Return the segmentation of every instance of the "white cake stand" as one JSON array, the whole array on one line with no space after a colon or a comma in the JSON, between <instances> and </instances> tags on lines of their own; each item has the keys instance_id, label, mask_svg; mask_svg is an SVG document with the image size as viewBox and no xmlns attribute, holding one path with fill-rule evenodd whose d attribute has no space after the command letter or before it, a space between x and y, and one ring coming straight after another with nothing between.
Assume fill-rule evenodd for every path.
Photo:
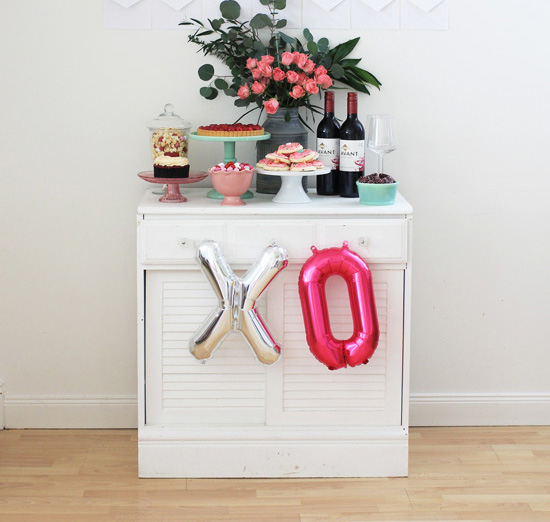
<instances>
[{"instance_id":1,"label":"white cake stand","mask_svg":"<svg viewBox=\"0 0 550 522\"><path fill-rule=\"evenodd\" d=\"M276 203L291 204L307 203L311 201L309 197L305 192L302 186L302 176L315 176L327 174L331 172L330 168L317 169L314 171L296 172L292 171L270 171L258 168L257 167L256 172L261 174L281 177L281 186L279 191L272 201Z\"/></svg>"}]
</instances>

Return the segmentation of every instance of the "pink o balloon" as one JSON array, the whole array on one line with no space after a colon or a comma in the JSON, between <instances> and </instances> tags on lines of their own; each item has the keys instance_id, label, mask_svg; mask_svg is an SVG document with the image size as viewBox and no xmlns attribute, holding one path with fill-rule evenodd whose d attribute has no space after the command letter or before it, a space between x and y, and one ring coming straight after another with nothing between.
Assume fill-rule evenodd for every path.
<instances>
[{"instance_id":1,"label":"pink o balloon","mask_svg":"<svg viewBox=\"0 0 550 522\"><path fill-rule=\"evenodd\" d=\"M348 243L344 242L341 248L331 248L319 250L312 246L313 254L302 267L299 279L299 291L308 345L313 355L331 370L367 363L377 347L379 339L379 328L371 273L367 265L360 256L348 249ZM347 285L354 328L352 336L346 340L337 340L331 332L325 290L326 281L332 276L341 276Z\"/></svg>"}]
</instances>

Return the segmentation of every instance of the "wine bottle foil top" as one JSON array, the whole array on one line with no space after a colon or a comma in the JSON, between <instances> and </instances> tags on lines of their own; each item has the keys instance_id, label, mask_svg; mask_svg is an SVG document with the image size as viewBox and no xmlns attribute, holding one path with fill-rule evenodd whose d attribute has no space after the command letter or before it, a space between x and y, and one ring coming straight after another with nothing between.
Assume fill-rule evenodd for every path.
<instances>
[{"instance_id":1,"label":"wine bottle foil top","mask_svg":"<svg viewBox=\"0 0 550 522\"><path fill-rule=\"evenodd\" d=\"M334 91L325 91L325 112L328 113L334 113Z\"/></svg>"},{"instance_id":2,"label":"wine bottle foil top","mask_svg":"<svg viewBox=\"0 0 550 522\"><path fill-rule=\"evenodd\" d=\"M348 93L347 102L347 110L348 114L357 114L357 93L355 92L350 92Z\"/></svg>"}]
</instances>

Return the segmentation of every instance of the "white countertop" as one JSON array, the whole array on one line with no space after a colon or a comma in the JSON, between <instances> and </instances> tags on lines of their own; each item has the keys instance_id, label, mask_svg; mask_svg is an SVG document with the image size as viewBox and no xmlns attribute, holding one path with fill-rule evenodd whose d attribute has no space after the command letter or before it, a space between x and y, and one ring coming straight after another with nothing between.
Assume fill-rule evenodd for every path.
<instances>
[{"instance_id":1,"label":"white countertop","mask_svg":"<svg viewBox=\"0 0 550 522\"><path fill-rule=\"evenodd\" d=\"M244 216L263 215L294 216L298 215L307 216L317 215L319 216L342 215L373 217L404 217L413 213L412 206L398 193L394 204L386 206L375 206L361 205L358 198L343 198L336 196L317 196L315 190L310 189L308 194L313 201L302 204L278 204L271 201L275 195L255 194L253 198L245 200L246 205L234 207L221 206L221 200L207 198L206 193L211 189L205 188L191 188L181 185L181 193L189 200L184 203L160 203L158 194L152 194L152 189L147 189L138 206L138 214L170 216L187 215L209 215Z\"/></svg>"}]
</instances>

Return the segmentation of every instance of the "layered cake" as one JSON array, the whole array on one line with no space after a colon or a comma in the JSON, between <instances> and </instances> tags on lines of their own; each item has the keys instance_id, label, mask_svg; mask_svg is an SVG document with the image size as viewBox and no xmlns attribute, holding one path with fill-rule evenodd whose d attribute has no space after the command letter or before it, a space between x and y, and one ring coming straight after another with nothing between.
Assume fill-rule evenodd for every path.
<instances>
[{"instance_id":1,"label":"layered cake","mask_svg":"<svg viewBox=\"0 0 550 522\"><path fill-rule=\"evenodd\" d=\"M154 177L159 178L188 178L190 169L188 159L180 156L158 156L154 161L153 168L154 166Z\"/></svg>"},{"instance_id":2,"label":"layered cake","mask_svg":"<svg viewBox=\"0 0 550 522\"><path fill-rule=\"evenodd\" d=\"M264 130L260 125L250 124L212 124L205 126L200 126L197 131L197 135L211 136L230 137L253 136L264 135Z\"/></svg>"}]
</instances>

